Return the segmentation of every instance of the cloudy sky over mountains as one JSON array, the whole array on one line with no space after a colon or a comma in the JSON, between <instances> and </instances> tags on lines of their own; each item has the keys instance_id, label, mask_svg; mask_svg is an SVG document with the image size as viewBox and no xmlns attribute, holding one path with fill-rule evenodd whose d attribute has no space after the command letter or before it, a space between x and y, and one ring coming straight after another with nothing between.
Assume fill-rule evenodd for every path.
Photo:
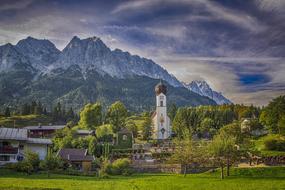
<instances>
[{"instance_id":1,"label":"cloudy sky over mountains","mask_svg":"<svg viewBox=\"0 0 285 190\"><path fill-rule=\"evenodd\" d=\"M285 0L219 0L215 1L201 0L136 0L129 1L117 0L91 1L83 0L79 1L73 0L0 0L0 45L10 42L14 44L19 40L31 36L38 38L50 39L60 49L64 48L73 35L81 37L99 36L111 49L118 48L152 59L167 69L179 79L188 82L195 79L205 80L215 89L219 91L236 103L240 103L264 105L272 98L285 93Z\"/></svg>"}]
</instances>

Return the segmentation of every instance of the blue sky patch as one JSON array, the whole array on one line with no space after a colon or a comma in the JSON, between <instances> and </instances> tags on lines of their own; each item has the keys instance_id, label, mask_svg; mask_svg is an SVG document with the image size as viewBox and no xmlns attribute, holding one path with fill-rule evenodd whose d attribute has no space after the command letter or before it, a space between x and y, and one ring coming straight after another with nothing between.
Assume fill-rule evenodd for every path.
<instances>
[{"instance_id":1,"label":"blue sky patch","mask_svg":"<svg viewBox=\"0 0 285 190\"><path fill-rule=\"evenodd\" d=\"M244 85L255 85L262 84L266 83L270 81L270 79L267 75L261 74L242 74L244 75L240 75L239 78L240 82Z\"/></svg>"}]
</instances>

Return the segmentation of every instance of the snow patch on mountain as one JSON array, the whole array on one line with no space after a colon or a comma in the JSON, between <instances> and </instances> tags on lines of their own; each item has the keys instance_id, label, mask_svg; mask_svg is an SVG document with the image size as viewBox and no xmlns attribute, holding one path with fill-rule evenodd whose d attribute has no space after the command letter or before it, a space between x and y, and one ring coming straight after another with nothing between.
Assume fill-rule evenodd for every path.
<instances>
[{"instance_id":1,"label":"snow patch on mountain","mask_svg":"<svg viewBox=\"0 0 285 190\"><path fill-rule=\"evenodd\" d=\"M222 94L212 90L208 84L204 81L194 81L188 84L181 83L176 77L170 74L162 67L150 59L143 58L137 55L132 55L119 49L112 50L104 44L104 43L100 38L96 37L81 39L75 36L72 39L62 51L58 50L53 43L48 40L41 40L30 37L19 41L15 46L8 44L0 47L0 72L23 68L30 71L34 74L34 80L37 80L37 77L43 75L57 75L71 68L79 69L83 77L86 78L87 74L93 71L103 76L108 75L114 78L118 78L122 79L134 76L144 76L156 79L161 79L165 81L169 84L175 87L184 87L198 94L213 99L218 104L229 104L232 102L225 98Z\"/></svg>"},{"instance_id":2,"label":"snow patch on mountain","mask_svg":"<svg viewBox=\"0 0 285 190\"><path fill-rule=\"evenodd\" d=\"M107 74L113 77L120 78L125 78L136 75L143 76L147 76L151 78L160 79L167 81L171 85L177 87L177 86L181 87L183 85L175 77L171 75L163 68L155 63L151 59L142 58L136 55L132 55L128 52L124 52L118 49L112 50L107 47L100 38L94 37L80 40L76 35L63 50L61 54L55 64L50 66L49 69L50 71L54 69L61 68L65 69L73 65L79 65L83 72L85 73L89 70L95 70L103 75Z\"/></svg>"}]
</instances>

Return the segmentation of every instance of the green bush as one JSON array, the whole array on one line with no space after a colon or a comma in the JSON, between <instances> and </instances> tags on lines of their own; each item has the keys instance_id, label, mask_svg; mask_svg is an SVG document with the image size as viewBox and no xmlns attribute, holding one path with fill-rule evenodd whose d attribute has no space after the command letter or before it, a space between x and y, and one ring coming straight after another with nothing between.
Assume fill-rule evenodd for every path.
<instances>
[{"instance_id":1,"label":"green bush","mask_svg":"<svg viewBox=\"0 0 285 190\"><path fill-rule=\"evenodd\" d=\"M104 160L101 165L101 168L99 172L100 177L104 176L105 175L112 174L112 165L108 160Z\"/></svg>"},{"instance_id":2,"label":"green bush","mask_svg":"<svg viewBox=\"0 0 285 190\"><path fill-rule=\"evenodd\" d=\"M133 174L133 170L131 168L127 168L123 170L122 175L125 176L129 176Z\"/></svg>"},{"instance_id":3,"label":"green bush","mask_svg":"<svg viewBox=\"0 0 285 190\"><path fill-rule=\"evenodd\" d=\"M122 175L128 168L129 170L130 164L130 160L125 158L123 159L119 159L115 160L112 164L112 169L111 171L113 172L110 172L114 175Z\"/></svg>"},{"instance_id":4,"label":"green bush","mask_svg":"<svg viewBox=\"0 0 285 190\"><path fill-rule=\"evenodd\" d=\"M34 171L33 165L29 162L25 161L21 161L23 162L19 162L15 164L15 167L16 171L21 172L23 172L29 175L32 174L33 170Z\"/></svg>"},{"instance_id":5,"label":"green bush","mask_svg":"<svg viewBox=\"0 0 285 190\"><path fill-rule=\"evenodd\" d=\"M19 172L23 172L28 174L32 174L33 172L38 171L40 164L40 160L38 154L34 153L30 151L26 151L24 160L16 163L7 164L5 167L5 168L13 170Z\"/></svg>"},{"instance_id":6,"label":"green bush","mask_svg":"<svg viewBox=\"0 0 285 190\"><path fill-rule=\"evenodd\" d=\"M17 163L7 163L9 164L5 164L4 168L7 169L17 171Z\"/></svg>"},{"instance_id":7,"label":"green bush","mask_svg":"<svg viewBox=\"0 0 285 190\"><path fill-rule=\"evenodd\" d=\"M271 138L267 138L264 142L264 145L266 150L284 151L285 151L285 140L280 138L281 137L269 137Z\"/></svg>"},{"instance_id":8,"label":"green bush","mask_svg":"<svg viewBox=\"0 0 285 190\"><path fill-rule=\"evenodd\" d=\"M40 161L39 156L38 154L28 150L26 151L25 152L25 156L24 161L29 163L32 167L33 172L34 171L38 171L40 165Z\"/></svg>"},{"instance_id":9,"label":"green bush","mask_svg":"<svg viewBox=\"0 0 285 190\"><path fill-rule=\"evenodd\" d=\"M131 169L130 168L130 160L125 158L123 159L118 159L111 163L108 161L104 161L102 164L100 171L100 176L109 175L123 175L127 176L132 174L133 173Z\"/></svg>"},{"instance_id":10,"label":"green bush","mask_svg":"<svg viewBox=\"0 0 285 190\"><path fill-rule=\"evenodd\" d=\"M47 171L49 177L50 174L50 170L51 171L58 169L62 169L63 167L63 161L58 157L54 155L49 155L44 159L46 160L41 161L40 166L41 169Z\"/></svg>"}]
</instances>

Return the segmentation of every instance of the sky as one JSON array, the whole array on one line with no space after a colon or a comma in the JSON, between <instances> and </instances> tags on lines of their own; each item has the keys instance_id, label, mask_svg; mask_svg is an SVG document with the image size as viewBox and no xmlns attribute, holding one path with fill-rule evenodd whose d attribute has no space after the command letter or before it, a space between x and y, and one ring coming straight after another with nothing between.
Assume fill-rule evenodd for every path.
<instances>
[{"instance_id":1,"label":"sky","mask_svg":"<svg viewBox=\"0 0 285 190\"><path fill-rule=\"evenodd\" d=\"M265 105L274 97L285 94L285 0L167 0L79 0L0 0L0 45L7 43L14 44L28 36L52 41L61 51L75 35L81 38L95 36L99 37L112 49L118 48L153 60L165 68L178 79L187 83L193 80L206 80L212 88L224 95L235 103Z\"/></svg>"}]
</instances>

